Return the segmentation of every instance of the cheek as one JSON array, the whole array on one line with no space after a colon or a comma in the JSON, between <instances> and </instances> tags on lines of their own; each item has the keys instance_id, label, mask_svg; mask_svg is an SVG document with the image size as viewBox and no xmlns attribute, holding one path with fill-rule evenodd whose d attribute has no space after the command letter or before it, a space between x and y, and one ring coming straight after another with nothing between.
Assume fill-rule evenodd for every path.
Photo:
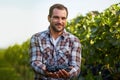
<instances>
[{"instance_id":1,"label":"cheek","mask_svg":"<svg viewBox=\"0 0 120 80\"><path fill-rule=\"evenodd\" d=\"M58 23L58 21L56 20L51 20L51 23L54 24Z\"/></svg>"},{"instance_id":2,"label":"cheek","mask_svg":"<svg viewBox=\"0 0 120 80\"><path fill-rule=\"evenodd\" d=\"M65 27L67 24L66 20L64 23Z\"/></svg>"}]
</instances>

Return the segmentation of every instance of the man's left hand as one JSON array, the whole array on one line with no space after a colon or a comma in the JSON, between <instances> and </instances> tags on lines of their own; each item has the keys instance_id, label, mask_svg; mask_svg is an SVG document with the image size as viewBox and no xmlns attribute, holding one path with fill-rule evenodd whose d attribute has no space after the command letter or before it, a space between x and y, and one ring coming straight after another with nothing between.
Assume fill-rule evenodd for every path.
<instances>
[{"instance_id":1,"label":"man's left hand","mask_svg":"<svg viewBox=\"0 0 120 80\"><path fill-rule=\"evenodd\" d=\"M61 78L66 78L70 77L69 71L68 73L66 70L62 69L61 71L60 69L57 73L60 79Z\"/></svg>"}]
</instances>

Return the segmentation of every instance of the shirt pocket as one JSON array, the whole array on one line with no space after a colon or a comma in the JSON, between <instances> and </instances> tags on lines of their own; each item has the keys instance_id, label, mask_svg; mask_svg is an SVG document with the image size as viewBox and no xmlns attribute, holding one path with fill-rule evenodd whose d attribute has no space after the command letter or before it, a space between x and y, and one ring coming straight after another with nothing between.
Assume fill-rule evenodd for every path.
<instances>
[{"instance_id":1,"label":"shirt pocket","mask_svg":"<svg viewBox=\"0 0 120 80\"><path fill-rule=\"evenodd\" d=\"M58 64L68 64L68 62L70 59L70 49L68 48L61 48L61 49L57 51L57 54Z\"/></svg>"},{"instance_id":2,"label":"shirt pocket","mask_svg":"<svg viewBox=\"0 0 120 80\"><path fill-rule=\"evenodd\" d=\"M48 64L53 61L52 58L52 50L50 46L48 45L41 47L42 60L42 61L44 64Z\"/></svg>"}]
</instances>

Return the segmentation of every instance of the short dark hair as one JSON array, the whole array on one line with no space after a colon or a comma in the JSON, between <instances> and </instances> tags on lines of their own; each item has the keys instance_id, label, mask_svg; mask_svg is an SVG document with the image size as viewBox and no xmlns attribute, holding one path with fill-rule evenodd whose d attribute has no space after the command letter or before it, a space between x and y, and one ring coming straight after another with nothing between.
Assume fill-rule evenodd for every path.
<instances>
[{"instance_id":1,"label":"short dark hair","mask_svg":"<svg viewBox=\"0 0 120 80\"><path fill-rule=\"evenodd\" d=\"M66 17L68 17L68 11L67 7L63 6L65 5L59 4L55 4L51 6L49 10L49 16L51 17L54 9L56 8L61 10L65 9L67 13Z\"/></svg>"}]
</instances>

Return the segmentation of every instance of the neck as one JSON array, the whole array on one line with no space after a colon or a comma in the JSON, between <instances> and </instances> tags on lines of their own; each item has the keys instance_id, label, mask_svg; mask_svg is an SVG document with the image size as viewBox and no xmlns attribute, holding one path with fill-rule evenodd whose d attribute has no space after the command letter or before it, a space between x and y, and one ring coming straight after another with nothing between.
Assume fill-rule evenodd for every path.
<instances>
[{"instance_id":1,"label":"neck","mask_svg":"<svg viewBox=\"0 0 120 80\"><path fill-rule=\"evenodd\" d=\"M52 37L56 40L63 32L64 31L57 32L53 30L50 28L50 33Z\"/></svg>"}]
</instances>

